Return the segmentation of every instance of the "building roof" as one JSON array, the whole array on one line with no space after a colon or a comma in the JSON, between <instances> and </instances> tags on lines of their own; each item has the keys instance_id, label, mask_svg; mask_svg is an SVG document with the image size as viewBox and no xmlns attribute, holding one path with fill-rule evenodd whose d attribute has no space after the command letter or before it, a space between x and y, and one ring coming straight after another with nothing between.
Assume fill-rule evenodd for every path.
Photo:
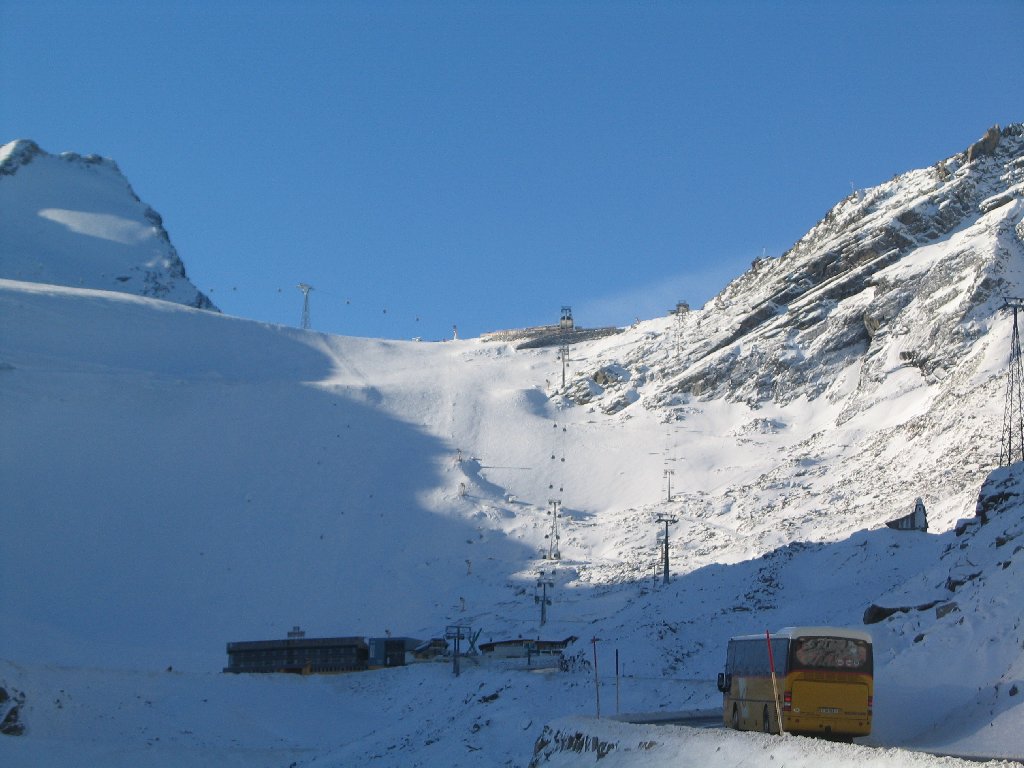
<instances>
[{"instance_id":1,"label":"building roof","mask_svg":"<svg viewBox=\"0 0 1024 768\"><path fill-rule=\"evenodd\" d=\"M482 652L487 652L498 647L516 647L532 645L539 647L551 648L552 647L565 647L577 640L576 636L571 636L563 640L545 640L529 638L519 638L482 643L478 646Z\"/></svg>"},{"instance_id":2,"label":"building roof","mask_svg":"<svg viewBox=\"0 0 1024 768\"><path fill-rule=\"evenodd\" d=\"M250 650L258 650L276 648L305 648L339 646L354 646L362 648L368 647L363 637L331 637L329 638L301 638L234 642L227 643L227 652Z\"/></svg>"}]
</instances>

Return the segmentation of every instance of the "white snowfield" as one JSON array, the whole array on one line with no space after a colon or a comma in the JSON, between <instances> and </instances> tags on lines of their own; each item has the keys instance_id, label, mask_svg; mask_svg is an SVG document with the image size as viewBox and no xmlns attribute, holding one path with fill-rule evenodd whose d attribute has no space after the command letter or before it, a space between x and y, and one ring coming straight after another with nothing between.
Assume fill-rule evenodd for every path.
<instances>
[{"instance_id":1,"label":"white snowfield","mask_svg":"<svg viewBox=\"0 0 1024 768\"><path fill-rule=\"evenodd\" d=\"M1008 132L994 156L908 174L843 202L786 257L756 266L700 311L640 323L615 336L573 345L566 388L555 348L527 350L481 339L432 344L339 337L245 320L108 287L80 263L77 242L125 244L142 230L102 218L145 215L91 204L81 185L61 188L61 203L19 203L17 253L48 253L39 274L14 274L0 251L0 491L2 502L0 637L0 720L17 704L22 736L0 735L0 765L477 766L590 765L598 753L562 747L555 735L578 732L602 749L601 765L959 765L926 752L1023 759L1024 469L997 469L1012 318L1001 301L1024 273L1024 207L1008 170L1021 155L1021 135ZM722 703L714 684L729 636L799 625L836 625L869 631L875 644L874 732L854 745L609 720L611 713L711 710ZM332 677L221 674L227 641L282 638L297 623L311 636L442 637L450 624L470 626L486 640L571 637L568 672L473 656L454 677L450 660ZM892 530L883 523L910 513L918 496L928 506L929 532ZM660 516L669 516L671 583L663 584ZM534 594L541 570L553 583L544 626ZM560 500L558 560L551 560L551 499ZM19 201L20 173L0 175L0 194ZM35 278L76 274L72 286ZM595 651L602 715L595 716Z\"/></svg>"},{"instance_id":2,"label":"white snowfield","mask_svg":"<svg viewBox=\"0 0 1024 768\"><path fill-rule=\"evenodd\" d=\"M738 733L724 729L689 728L684 726L645 726L626 725L611 721L574 718L554 721L547 732L561 736L562 748L547 755L547 747L537 752L536 764L556 768L595 764L617 768L759 768L763 766L785 766L791 768L897 768L977 766L979 762L890 748L872 748L789 735L780 736L755 733ZM986 765L1018 765L1009 761L984 761ZM581 743L576 734L587 734Z\"/></svg>"}]
</instances>

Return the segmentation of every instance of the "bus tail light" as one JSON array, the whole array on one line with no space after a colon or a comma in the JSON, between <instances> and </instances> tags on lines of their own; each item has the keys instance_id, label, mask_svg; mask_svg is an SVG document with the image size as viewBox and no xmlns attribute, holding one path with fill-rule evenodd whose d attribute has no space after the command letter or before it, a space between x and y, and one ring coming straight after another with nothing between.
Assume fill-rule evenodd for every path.
<instances>
[{"instance_id":1,"label":"bus tail light","mask_svg":"<svg viewBox=\"0 0 1024 768\"><path fill-rule=\"evenodd\" d=\"M873 695L869 695L867 701L867 711L869 716L871 716L873 712Z\"/></svg>"},{"instance_id":2,"label":"bus tail light","mask_svg":"<svg viewBox=\"0 0 1024 768\"><path fill-rule=\"evenodd\" d=\"M783 711L792 711L792 691L785 691L783 699ZM870 703L869 708L870 710Z\"/></svg>"}]
</instances>

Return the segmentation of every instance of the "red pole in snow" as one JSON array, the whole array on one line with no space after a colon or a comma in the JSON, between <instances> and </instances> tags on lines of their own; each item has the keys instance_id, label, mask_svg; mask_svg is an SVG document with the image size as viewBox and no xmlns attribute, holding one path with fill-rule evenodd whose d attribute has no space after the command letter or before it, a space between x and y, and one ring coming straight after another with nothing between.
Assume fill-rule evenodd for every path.
<instances>
[{"instance_id":1,"label":"red pole in snow","mask_svg":"<svg viewBox=\"0 0 1024 768\"><path fill-rule=\"evenodd\" d=\"M765 633L769 659L775 707L779 732L780 736L783 732L781 711L780 708L778 691L773 652L769 630L768 632L767 628Z\"/></svg>"}]
</instances>

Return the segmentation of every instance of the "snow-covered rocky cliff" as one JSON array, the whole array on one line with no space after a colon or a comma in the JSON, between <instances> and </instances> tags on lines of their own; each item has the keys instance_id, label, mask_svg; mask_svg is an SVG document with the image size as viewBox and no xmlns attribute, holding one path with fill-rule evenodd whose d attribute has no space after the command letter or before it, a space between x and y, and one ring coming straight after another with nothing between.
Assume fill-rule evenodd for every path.
<instances>
[{"instance_id":1,"label":"snow-covered rocky cliff","mask_svg":"<svg viewBox=\"0 0 1024 768\"><path fill-rule=\"evenodd\" d=\"M750 440L803 432L794 420L815 417L817 428L776 446L772 466L748 483L714 491L733 495L749 509L761 510L766 528L778 526L787 506L846 520L838 526L846 531L877 524L923 495L934 505L932 520L943 528L970 511L974 499L960 490L977 487L998 458L1004 382L1012 313L1004 309L1006 298L1024 295L1024 125L991 129L981 142L928 168L904 173L875 188L857 191L834 207L823 220L781 257L761 259L700 310L681 313L642 343L597 359L581 370L568 400L626 416L640 408L663 412L666 421L684 424L716 404L743 403L752 415L742 429ZM770 490L785 485L784 500Z\"/></svg>"},{"instance_id":2,"label":"snow-covered rocky cliff","mask_svg":"<svg viewBox=\"0 0 1024 768\"><path fill-rule=\"evenodd\" d=\"M0 231L0 278L73 287L123 292L167 300L203 309L216 310L216 306L187 279L185 268L169 238L158 213L140 201L114 161L93 155L83 156L72 153L50 155L30 140L17 140L0 147L0 210L4 219Z\"/></svg>"}]
</instances>

